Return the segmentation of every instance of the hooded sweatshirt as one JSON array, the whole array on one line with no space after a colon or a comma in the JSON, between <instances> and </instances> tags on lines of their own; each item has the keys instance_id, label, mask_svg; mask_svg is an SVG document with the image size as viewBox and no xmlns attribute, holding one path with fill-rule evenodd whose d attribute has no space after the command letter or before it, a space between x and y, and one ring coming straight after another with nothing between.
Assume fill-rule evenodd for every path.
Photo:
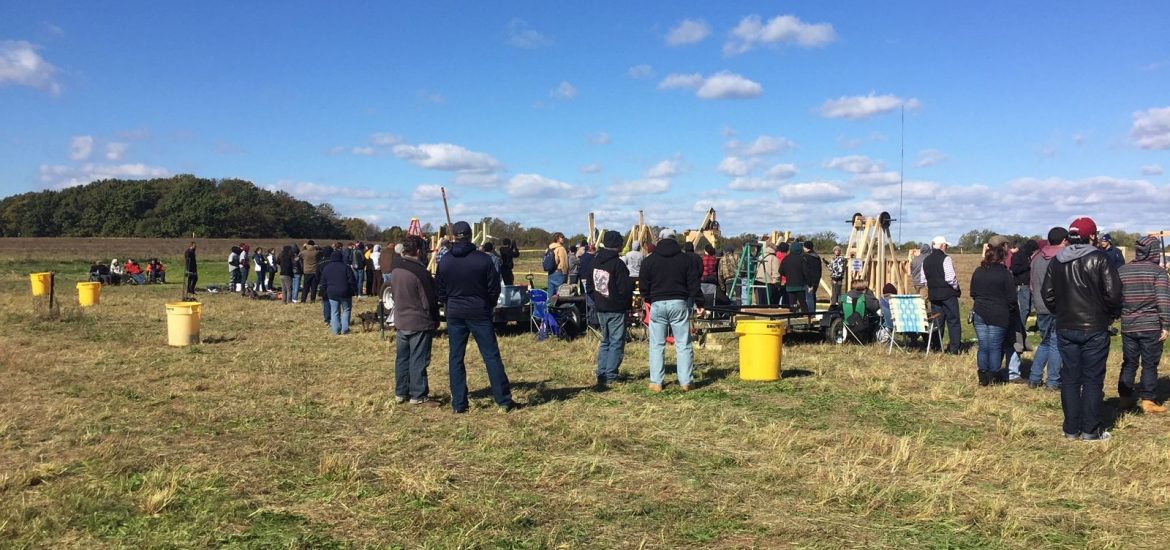
<instances>
[{"instance_id":1,"label":"hooded sweatshirt","mask_svg":"<svg viewBox=\"0 0 1170 550\"><path fill-rule=\"evenodd\" d=\"M590 279L591 296L598 312L627 312L631 309L633 287L628 268L619 256L616 250L605 248L599 248L591 264L589 272L585 274Z\"/></svg>"},{"instance_id":2,"label":"hooded sweatshirt","mask_svg":"<svg viewBox=\"0 0 1170 550\"><path fill-rule=\"evenodd\" d=\"M678 242L673 239L662 239L657 245L654 252L645 258L641 266L641 291L647 302L652 303L657 301L694 299L696 304L700 305L704 303L699 284L700 274L691 260L682 250Z\"/></svg>"},{"instance_id":3,"label":"hooded sweatshirt","mask_svg":"<svg viewBox=\"0 0 1170 550\"><path fill-rule=\"evenodd\" d=\"M380 269L380 262L381 252L382 248L380 244L375 244L371 253L370 256L371 265L377 270Z\"/></svg>"},{"instance_id":4,"label":"hooded sweatshirt","mask_svg":"<svg viewBox=\"0 0 1170 550\"><path fill-rule=\"evenodd\" d=\"M344 256L341 250L331 252L330 260L321 269L321 281L320 286L324 288L324 293L327 298L338 301L347 300L356 295L357 283L354 273L343 260Z\"/></svg>"},{"instance_id":5,"label":"hooded sweatshirt","mask_svg":"<svg viewBox=\"0 0 1170 550\"><path fill-rule=\"evenodd\" d=\"M793 246L785 258L780 265L780 275L784 278L785 290L789 292L798 292L808 289L807 272L801 246Z\"/></svg>"},{"instance_id":6,"label":"hooded sweatshirt","mask_svg":"<svg viewBox=\"0 0 1170 550\"><path fill-rule=\"evenodd\" d=\"M568 251L563 245L558 242L549 243L548 249L552 250L557 268L554 270L568 275L570 267Z\"/></svg>"},{"instance_id":7,"label":"hooded sweatshirt","mask_svg":"<svg viewBox=\"0 0 1170 550\"><path fill-rule=\"evenodd\" d=\"M623 258L623 260L626 264L631 277L640 277L640 270L644 257L644 256L640 250L640 241L634 240L631 245L631 249Z\"/></svg>"},{"instance_id":8,"label":"hooded sweatshirt","mask_svg":"<svg viewBox=\"0 0 1170 550\"><path fill-rule=\"evenodd\" d=\"M501 279L491 258L486 253L476 250L476 246L470 242L460 241L452 244L449 251L441 259L436 280L439 301L445 305L446 317L473 320L491 320L501 291Z\"/></svg>"},{"instance_id":9,"label":"hooded sweatshirt","mask_svg":"<svg viewBox=\"0 0 1170 550\"><path fill-rule=\"evenodd\" d=\"M1128 333L1148 331L1158 331L1170 329L1170 281L1167 271L1158 265L1158 260L1161 256L1161 246L1158 240L1152 237L1145 237L1135 245L1135 257L1133 261L1120 267L1118 271L1122 286L1122 301L1121 330Z\"/></svg>"},{"instance_id":10,"label":"hooded sweatshirt","mask_svg":"<svg viewBox=\"0 0 1170 550\"><path fill-rule=\"evenodd\" d=\"M767 284L778 285L781 281L781 261L776 254L776 249L769 244L765 244L762 249L760 257L757 266L755 280Z\"/></svg>"},{"instance_id":11,"label":"hooded sweatshirt","mask_svg":"<svg viewBox=\"0 0 1170 550\"><path fill-rule=\"evenodd\" d=\"M1051 313L1046 306L1041 296L1041 288L1048 269L1048 266L1051 261L1064 247L1064 245L1050 245L1043 246L1032 259L1030 274L1030 284L1031 288L1033 305L1038 314L1050 315Z\"/></svg>"}]
</instances>

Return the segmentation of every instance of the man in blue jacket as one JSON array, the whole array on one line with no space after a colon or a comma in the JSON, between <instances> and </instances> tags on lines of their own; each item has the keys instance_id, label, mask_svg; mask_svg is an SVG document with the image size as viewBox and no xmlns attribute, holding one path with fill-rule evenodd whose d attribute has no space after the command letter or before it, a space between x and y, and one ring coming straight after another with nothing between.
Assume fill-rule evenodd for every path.
<instances>
[{"instance_id":1,"label":"man in blue jacket","mask_svg":"<svg viewBox=\"0 0 1170 550\"><path fill-rule=\"evenodd\" d=\"M493 312L501 291L500 277L491 258L471 243L471 225L461 220L453 225L454 243L439 262L436 282L439 300L444 305L449 341L449 370L452 407L455 413L466 413L469 406L466 380L465 353L469 334L474 338L485 364L494 399L500 410L507 412L516 407L512 400L509 381L504 368L492 322Z\"/></svg>"},{"instance_id":2,"label":"man in blue jacket","mask_svg":"<svg viewBox=\"0 0 1170 550\"><path fill-rule=\"evenodd\" d=\"M344 263L342 251L336 250L331 253L330 260L321 271L321 285L328 303L331 330L335 335L348 334L352 296L356 295L357 283L353 271Z\"/></svg>"}]
</instances>

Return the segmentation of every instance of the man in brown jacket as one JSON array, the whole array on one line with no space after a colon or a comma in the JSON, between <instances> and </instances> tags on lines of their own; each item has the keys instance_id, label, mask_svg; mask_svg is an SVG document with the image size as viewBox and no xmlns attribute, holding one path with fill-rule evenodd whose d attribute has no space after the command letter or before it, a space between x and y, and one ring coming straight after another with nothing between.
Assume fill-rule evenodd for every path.
<instances>
[{"instance_id":1,"label":"man in brown jacket","mask_svg":"<svg viewBox=\"0 0 1170 550\"><path fill-rule=\"evenodd\" d=\"M396 402L435 407L439 405L437 401L430 400L427 372L431 357L432 339L439 322L439 311L438 296L433 277L424 265L426 244L422 239L416 236L409 236L403 244L403 253L394 264L392 272L396 339Z\"/></svg>"},{"instance_id":2,"label":"man in brown jacket","mask_svg":"<svg viewBox=\"0 0 1170 550\"><path fill-rule=\"evenodd\" d=\"M317 268L320 259L321 251L320 247L316 245L314 241L310 239L303 245L301 254L302 258L302 267L304 283L300 292L300 302L305 303L307 297L310 302L315 302L319 282Z\"/></svg>"}]
</instances>

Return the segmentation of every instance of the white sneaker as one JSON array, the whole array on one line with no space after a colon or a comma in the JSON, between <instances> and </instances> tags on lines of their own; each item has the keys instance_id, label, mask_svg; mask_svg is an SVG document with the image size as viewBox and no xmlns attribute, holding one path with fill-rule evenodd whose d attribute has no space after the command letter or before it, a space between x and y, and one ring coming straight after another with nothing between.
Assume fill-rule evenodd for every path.
<instances>
[{"instance_id":1,"label":"white sneaker","mask_svg":"<svg viewBox=\"0 0 1170 550\"><path fill-rule=\"evenodd\" d=\"M1103 431L1099 434L1082 434L1081 439L1086 442L1090 442L1105 441L1111 439L1111 433L1107 431Z\"/></svg>"}]
</instances>

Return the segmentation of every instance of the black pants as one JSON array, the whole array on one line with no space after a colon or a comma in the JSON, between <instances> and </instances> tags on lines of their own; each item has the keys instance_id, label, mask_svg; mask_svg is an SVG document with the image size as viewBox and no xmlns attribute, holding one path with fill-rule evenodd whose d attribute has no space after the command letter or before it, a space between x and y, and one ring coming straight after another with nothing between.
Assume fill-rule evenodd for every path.
<instances>
[{"instance_id":1,"label":"black pants","mask_svg":"<svg viewBox=\"0 0 1170 550\"><path fill-rule=\"evenodd\" d=\"M793 311L799 311L806 314L810 313L807 301L807 291L787 291L788 303L788 307Z\"/></svg>"},{"instance_id":2,"label":"black pants","mask_svg":"<svg viewBox=\"0 0 1170 550\"><path fill-rule=\"evenodd\" d=\"M945 323L946 331L949 341L946 351L957 354L960 350L961 338L961 327L958 298L952 297L944 300L931 300L932 311L942 313L942 317L940 320L940 325Z\"/></svg>"},{"instance_id":3,"label":"black pants","mask_svg":"<svg viewBox=\"0 0 1170 550\"><path fill-rule=\"evenodd\" d=\"M198 278L197 273L187 273L186 286L186 293L192 296L195 292L195 288Z\"/></svg>"},{"instance_id":4,"label":"black pants","mask_svg":"<svg viewBox=\"0 0 1170 550\"><path fill-rule=\"evenodd\" d=\"M1101 413L1104 397L1103 390L1109 346L1109 337L1106 331L1085 331L1057 329L1057 336L1059 349L1062 361L1061 372L1061 402L1064 415L1063 429L1066 434L1100 435L1102 429Z\"/></svg>"},{"instance_id":5,"label":"black pants","mask_svg":"<svg viewBox=\"0 0 1170 550\"><path fill-rule=\"evenodd\" d=\"M501 268L500 273L502 280L505 285L514 285L514 274L512 268Z\"/></svg>"},{"instance_id":6,"label":"black pants","mask_svg":"<svg viewBox=\"0 0 1170 550\"><path fill-rule=\"evenodd\" d=\"M315 273L306 273L303 277L304 281L300 297L300 302L305 303L303 302L315 303L318 287L318 275Z\"/></svg>"},{"instance_id":7,"label":"black pants","mask_svg":"<svg viewBox=\"0 0 1170 550\"><path fill-rule=\"evenodd\" d=\"M1136 391L1139 398L1143 400L1155 400L1158 380L1158 368L1163 349L1163 342L1159 341L1160 331L1127 332L1122 332L1123 358L1118 385L1118 394L1122 397L1132 397ZM1135 388L1135 381L1140 360L1141 370L1140 385Z\"/></svg>"}]
</instances>

